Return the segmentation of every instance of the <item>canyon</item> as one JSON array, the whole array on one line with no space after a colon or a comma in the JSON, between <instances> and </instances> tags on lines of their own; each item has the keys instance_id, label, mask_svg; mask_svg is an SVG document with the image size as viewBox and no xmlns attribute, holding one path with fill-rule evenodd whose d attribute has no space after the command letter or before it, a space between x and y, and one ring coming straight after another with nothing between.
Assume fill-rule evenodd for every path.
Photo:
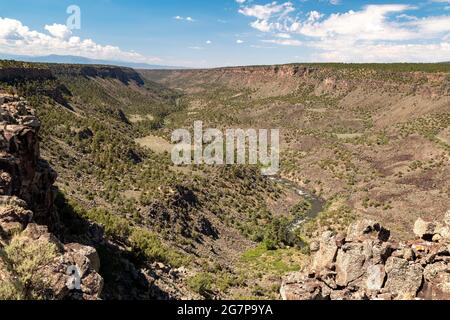
<instances>
[{"instance_id":1,"label":"canyon","mask_svg":"<svg viewBox=\"0 0 450 320\"><path fill-rule=\"evenodd\" d=\"M225 68L202 70L136 70L119 67L29 63L2 61L0 65L1 140L0 279L0 297L26 299L402 299L447 299L449 292L448 211L450 207L450 136L450 70L448 64L412 65L360 65L316 64ZM244 128L258 129L280 128L280 176L272 179L263 176L258 165L174 165L168 152L172 133L179 128L190 132L195 121L202 121L204 126L221 130ZM68 291L68 268L75 265L81 270L81 290ZM32 259L36 252L45 252L40 259Z\"/></svg>"}]
</instances>

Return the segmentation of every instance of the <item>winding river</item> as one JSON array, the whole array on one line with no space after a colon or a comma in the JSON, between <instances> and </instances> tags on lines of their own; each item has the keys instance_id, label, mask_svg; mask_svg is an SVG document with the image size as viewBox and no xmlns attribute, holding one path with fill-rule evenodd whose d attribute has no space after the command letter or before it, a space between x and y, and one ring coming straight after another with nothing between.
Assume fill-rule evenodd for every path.
<instances>
[{"instance_id":1,"label":"winding river","mask_svg":"<svg viewBox=\"0 0 450 320\"><path fill-rule=\"evenodd\" d=\"M270 180L286 187L292 190L301 196L307 199L311 203L311 207L306 213L304 217L300 217L294 220L291 224L290 228L292 233L296 230L304 223L309 220L315 219L325 208L326 202L325 200L311 192L301 187L295 183L291 181L281 177L269 177Z\"/></svg>"}]
</instances>

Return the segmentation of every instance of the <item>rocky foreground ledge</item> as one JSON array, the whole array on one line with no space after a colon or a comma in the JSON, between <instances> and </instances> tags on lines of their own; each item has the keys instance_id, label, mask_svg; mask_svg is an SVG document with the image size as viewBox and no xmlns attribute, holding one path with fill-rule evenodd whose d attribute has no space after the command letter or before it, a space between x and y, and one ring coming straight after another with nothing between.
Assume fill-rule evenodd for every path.
<instances>
[{"instance_id":1,"label":"rocky foreground ledge","mask_svg":"<svg viewBox=\"0 0 450 320\"><path fill-rule=\"evenodd\" d=\"M0 92L0 299L98 299L102 291L103 279L99 274L100 264L99 256L94 248L75 243L62 244L50 231L57 228L58 217L53 205L54 195L53 183L56 179L56 174L47 163L40 158L38 134L40 125L33 109L29 107L26 101L18 97ZM77 270L77 274L81 278L79 290L72 290L78 283L74 283L73 270Z\"/></svg>"},{"instance_id":2,"label":"rocky foreground ledge","mask_svg":"<svg viewBox=\"0 0 450 320\"><path fill-rule=\"evenodd\" d=\"M450 210L442 223L437 223L420 219L415 223L414 232L418 239L406 242L398 242L390 241L390 231L382 227L380 223L369 220L358 221L349 227L346 235L336 234L330 231L325 232L318 241L311 243L311 251L314 252L309 265L301 272L291 274L283 283L281 289L281 295L284 300L409 300L417 299L450 300Z\"/></svg>"}]
</instances>

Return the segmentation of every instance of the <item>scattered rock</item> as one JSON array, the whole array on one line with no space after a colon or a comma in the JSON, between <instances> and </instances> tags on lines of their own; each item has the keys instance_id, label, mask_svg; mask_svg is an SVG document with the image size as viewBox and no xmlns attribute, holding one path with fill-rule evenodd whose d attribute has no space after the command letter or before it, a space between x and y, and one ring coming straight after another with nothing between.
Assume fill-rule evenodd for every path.
<instances>
[{"instance_id":1,"label":"scattered rock","mask_svg":"<svg viewBox=\"0 0 450 320\"><path fill-rule=\"evenodd\" d=\"M415 225L415 233L423 239L400 243L388 240L391 233L375 221L365 220L354 223L348 229L348 237L336 236L330 231L325 232L320 239L320 247L311 258L311 264L300 272L291 274L283 283L281 288L282 298L288 300L315 300L320 299L343 300L362 300L366 299L381 300L436 299L450 299L450 239L444 236L447 226L441 228L439 223L430 223L420 219Z\"/></svg>"},{"instance_id":2,"label":"scattered rock","mask_svg":"<svg viewBox=\"0 0 450 320\"><path fill-rule=\"evenodd\" d=\"M450 226L446 226L448 225L441 227L438 232L438 233L441 238L450 239Z\"/></svg>"},{"instance_id":3,"label":"scattered rock","mask_svg":"<svg viewBox=\"0 0 450 320\"><path fill-rule=\"evenodd\" d=\"M405 248L403 251L403 258L408 261L414 261L416 257L414 251L410 248Z\"/></svg>"},{"instance_id":4,"label":"scattered rock","mask_svg":"<svg viewBox=\"0 0 450 320\"><path fill-rule=\"evenodd\" d=\"M444 223L448 226L450 227L450 210L446 212L444 219Z\"/></svg>"},{"instance_id":5,"label":"scattered rock","mask_svg":"<svg viewBox=\"0 0 450 320\"><path fill-rule=\"evenodd\" d=\"M310 244L310 251L312 252L316 252L320 250L320 242L316 241L312 241Z\"/></svg>"}]
</instances>

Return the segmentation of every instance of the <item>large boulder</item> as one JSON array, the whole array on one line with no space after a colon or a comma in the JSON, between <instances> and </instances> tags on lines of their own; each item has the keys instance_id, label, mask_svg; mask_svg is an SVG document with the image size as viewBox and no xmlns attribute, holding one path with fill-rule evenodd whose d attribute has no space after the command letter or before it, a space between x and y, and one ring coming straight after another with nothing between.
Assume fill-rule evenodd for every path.
<instances>
[{"instance_id":1,"label":"large boulder","mask_svg":"<svg viewBox=\"0 0 450 320\"><path fill-rule=\"evenodd\" d=\"M77 243L71 243L64 246L67 253L74 253L78 255L79 256L84 257L89 261L84 261L83 264L89 264L97 273L100 272L100 258L95 248L87 246L82 245Z\"/></svg>"},{"instance_id":2,"label":"large boulder","mask_svg":"<svg viewBox=\"0 0 450 320\"><path fill-rule=\"evenodd\" d=\"M364 251L364 246L358 243L353 243L344 245L337 255L336 264L336 282L338 286L347 286L352 282L360 278L364 275L365 271L363 267L365 263L366 257Z\"/></svg>"},{"instance_id":3,"label":"large boulder","mask_svg":"<svg viewBox=\"0 0 450 320\"><path fill-rule=\"evenodd\" d=\"M312 271L319 271L325 268L331 268L331 267L335 261L338 250L335 239L332 232L328 231L323 234L320 240L320 244L318 252L314 256L312 264Z\"/></svg>"},{"instance_id":4,"label":"large boulder","mask_svg":"<svg viewBox=\"0 0 450 320\"><path fill-rule=\"evenodd\" d=\"M424 270L424 277L425 281L423 289L421 293L420 292L420 297L425 299L438 300L450 299L450 268L447 262L439 262L433 264L427 265Z\"/></svg>"},{"instance_id":5,"label":"large boulder","mask_svg":"<svg viewBox=\"0 0 450 320\"><path fill-rule=\"evenodd\" d=\"M362 241L368 239L378 240L383 241L388 241L390 237L390 231L381 226L381 224L377 222L372 220L365 219L356 222L350 225L348 229L347 234L346 241L350 242L355 241Z\"/></svg>"},{"instance_id":6,"label":"large boulder","mask_svg":"<svg viewBox=\"0 0 450 320\"><path fill-rule=\"evenodd\" d=\"M280 290L280 294L283 300L324 300L328 299L324 295L322 291L322 284L317 280L306 277L298 277L298 274L292 274L289 278L284 281L282 285Z\"/></svg>"},{"instance_id":7,"label":"large boulder","mask_svg":"<svg viewBox=\"0 0 450 320\"><path fill-rule=\"evenodd\" d=\"M366 286L367 290L372 291L379 292L383 287L385 282L386 276L385 266L383 265L372 265L367 268L367 275Z\"/></svg>"},{"instance_id":8,"label":"large boulder","mask_svg":"<svg viewBox=\"0 0 450 320\"><path fill-rule=\"evenodd\" d=\"M0 196L0 239L5 239L12 236L14 234L23 231L26 226L31 220L33 216L32 212L26 208L26 203L15 197L10 197Z\"/></svg>"},{"instance_id":9,"label":"large boulder","mask_svg":"<svg viewBox=\"0 0 450 320\"><path fill-rule=\"evenodd\" d=\"M414 234L418 237L422 239L429 240L431 240L433 237L437 232L438 225L433 221L425 221L424 219L420 218L415 222L414 229Z\"/></svg>"},{"instance_id":10,"label":"large boulder","mask_svg":"<svg viewBox=\"0 0 450 320\"><path fill-rule=\"evenodd\" d=\"M384 290L396 295L397 299L406 300L415 298L423 282L423 267L417 264L411 264L405 259L394 257L390 257L387 261L385 266L387 275L387 279Z\"/></svg>"}]
</instances>

